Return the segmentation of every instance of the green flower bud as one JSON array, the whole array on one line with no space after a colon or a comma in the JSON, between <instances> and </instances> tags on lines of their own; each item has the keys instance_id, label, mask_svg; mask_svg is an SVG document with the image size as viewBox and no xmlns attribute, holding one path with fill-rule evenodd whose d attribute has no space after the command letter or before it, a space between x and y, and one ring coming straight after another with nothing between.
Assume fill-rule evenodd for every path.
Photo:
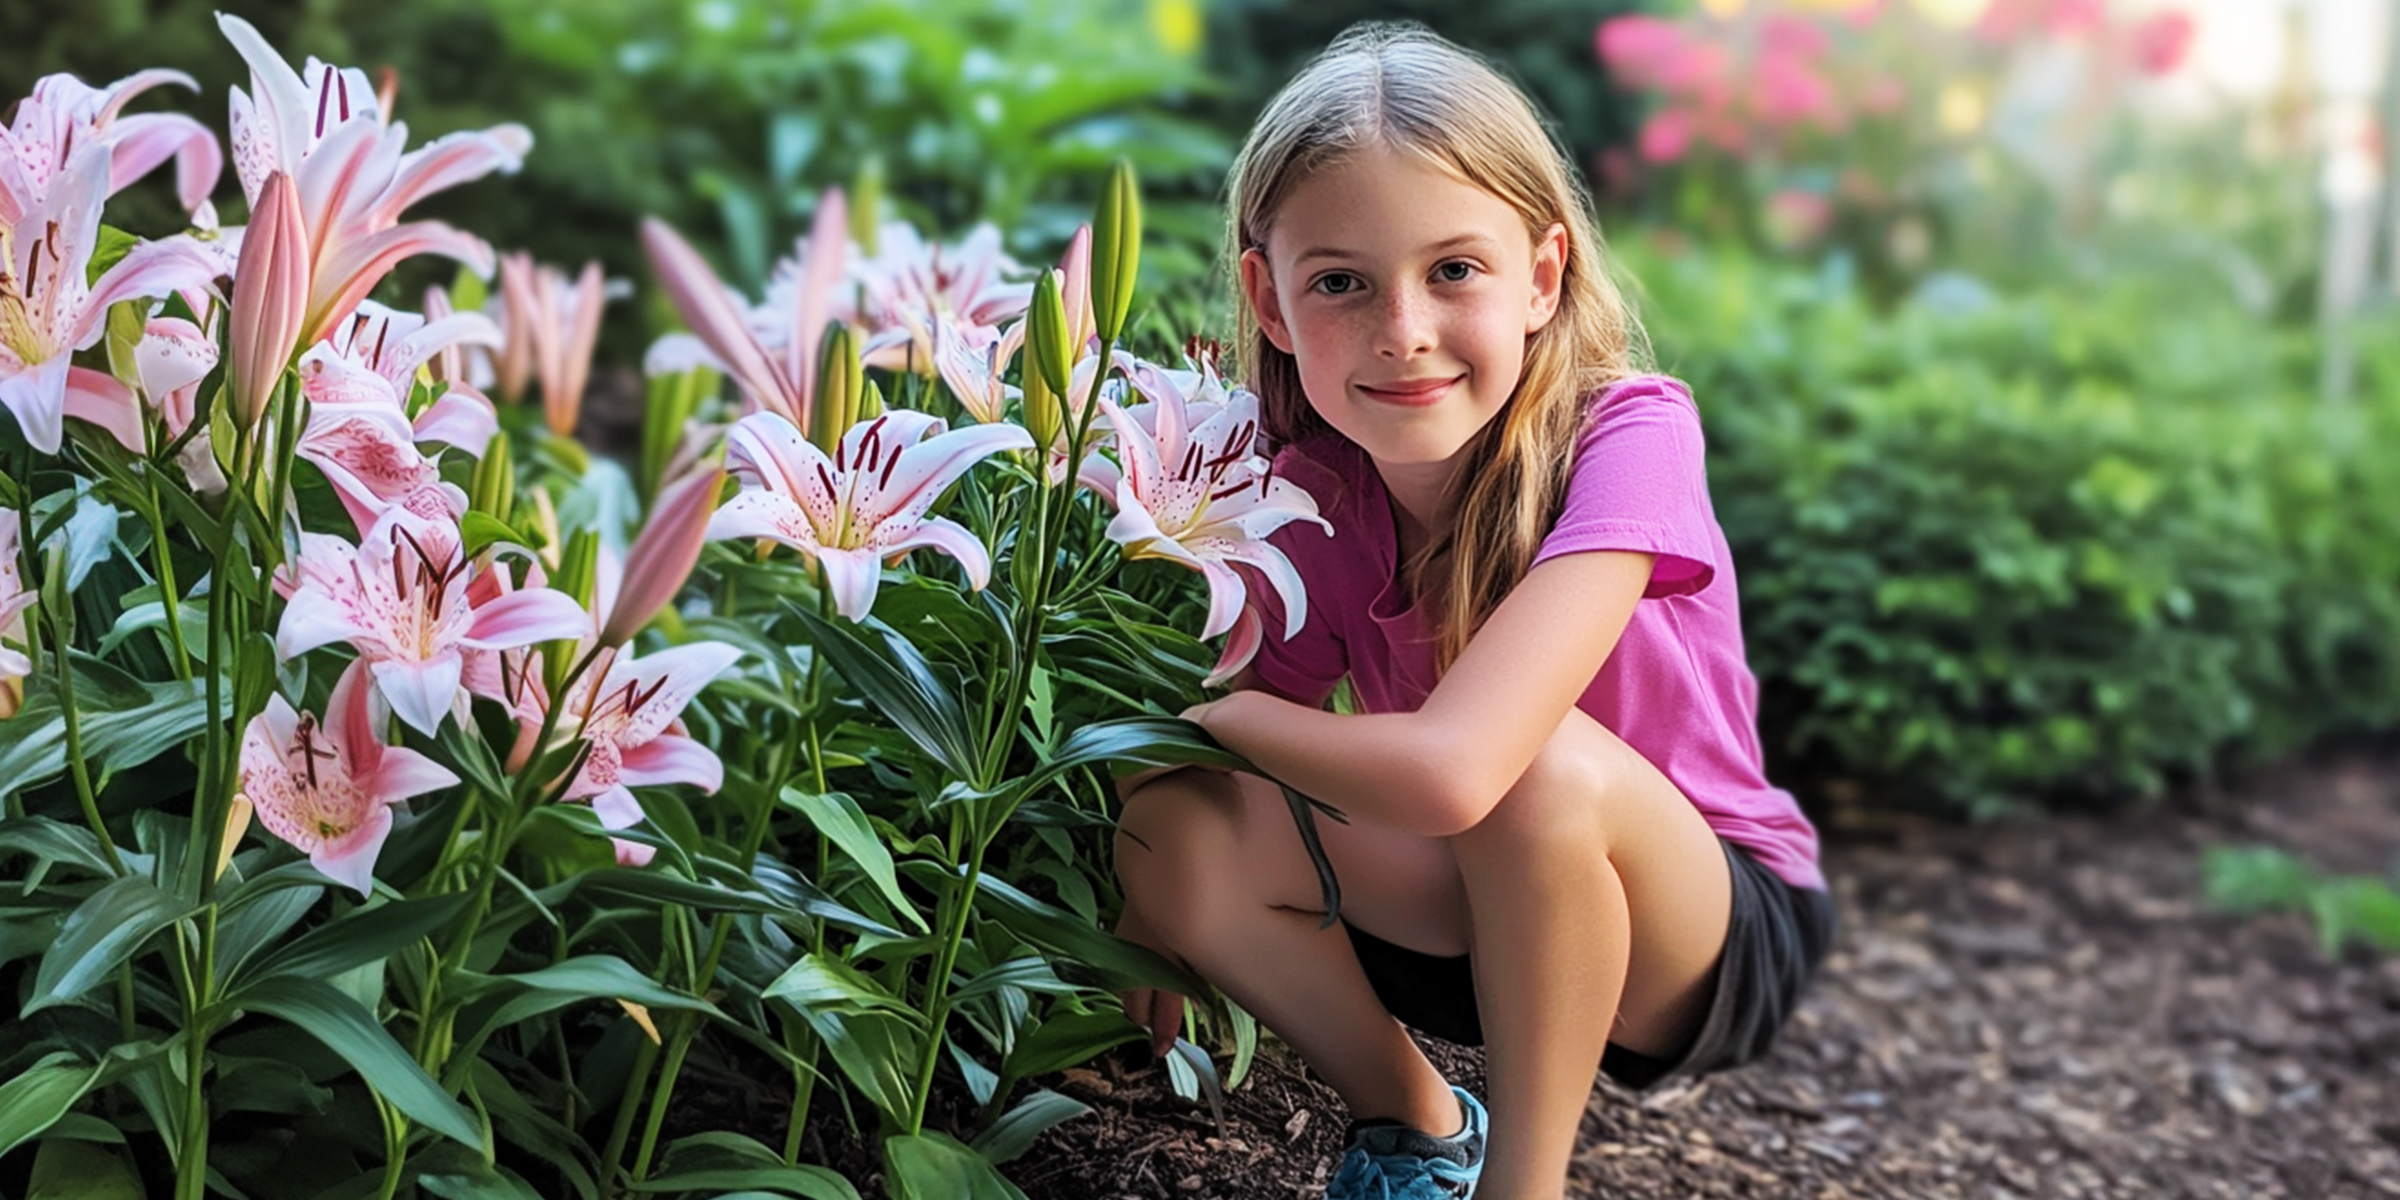
<instances>
[{"instance_id":1,"label":"green flower bud","mask_svg":"<svg viewBox=\"0 0 2400 1200\"><path fill-rule=\"evenodd\" d=\"M477 462L471 481L470 497L472 509L489 515L504 523L511 521L515 494L515 481L512 446L507 434L501 433L492 437L483 457Z\"/></svg>"},{"instance_id":2,"label":"green flower bud","mask_svg":"<svg viewBox=\"0 0 2400 1200\"><path fill-rule=\"evenodd\" d=\"M549 586L564 593L589 610L595 598L599 535L596 529L582 528L567 535L561 551L559 568L549 581ZM545 681L551 695L558 697L579 654L576 640L562 639L540 644Z\"/></svg>"},{"instance_id":3,"label":"green flower bud","mask_svg":"<svg viewBox=\"0 0 2400 1200\"><path fill-rule=\"evenodd\" d=\"M1026 381L1029 389L1036 374L1052 396L1065 394L1070 376L1073 350L1057 271L1044 270L1038 278L1027 319L1025 349L1027 357Z\"/></svg>"},{"instance_id":4,"label":"green flower bud","mask_svg":"<svg viewBox=\"0 0 2400 1200\"><path fill-rule=\"evenodd\" d=\"M883 167L879 156L869 155L862 164L849 198L850 207L848 213L851 236L865 255L872 257L878 253L878 235L880 220L880 205L884 187Z\"/></svg>"},{"instance_id":5,"label":"green flower bud","mask_svg":"<svg viewBox=\"0 0 2400 1200\"><path fill-rule=\"evenodd\" d=\"M861 395L856 416L854 422L872 419L885 411L884 399L878 384L870 380Z\"/></svg>"},{"instance_id":6,"label":"green flower bud","mask_svg":"<svg viewBox=\"0 0 2400 1200\"><path fill-rule=\"evenodd\" d=\"M849 428L859 419L860 397L866 381L855 334L843 322L829 322L819 346L818 372L809 437L825 453L832 454Z\"/></svg>"},{"instance_id":7,"label":"green flower bud","mask_svg":"<svg viewBox=\"0 0 2400 1200\"><path fill-rule=\"evenodd\" d=\"M1104 342L1113 343L1120 337L1130 310L1138 264L1142 227L1141 201L1136 176L1130 163L1120 158L1113 167L1096 214L1094 224L1091 292L1098 332Z\"/></svg>"}]
</instances>

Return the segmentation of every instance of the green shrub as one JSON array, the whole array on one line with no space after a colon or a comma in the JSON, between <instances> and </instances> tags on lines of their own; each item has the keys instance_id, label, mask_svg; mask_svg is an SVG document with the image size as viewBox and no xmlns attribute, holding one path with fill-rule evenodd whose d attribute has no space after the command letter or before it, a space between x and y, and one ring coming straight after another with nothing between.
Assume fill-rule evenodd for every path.
<instances>
[{"instance_id":1,"label":"green shrub","mask_svg":"<svg viewBox=\"0 0 2400 1200\"><path fill-rule=\"evenodd\" d=\"M1958 285L1967 302L1921 299L1887 315L1873 312L1838 274L1805 274L1731 254L1669 254L1639 243L1620 251L1647 289L1646 316L1664 368L1691 380L1709 423L1711 486L1741 572L1750 660L1762 682L1762 725L1780 771L1809 785L1852 779L1877 803L1983 813L2042 798L2144 797L2233 755L2272 753L2339 729L2380 726L2400 717L2400 487L2376 468L2400 423L2400 396L2380 366L2366 401L2330 408L2313 397L2312 345L2203 294L2164 295L2135 281L2001 299Z\"/></svg>"}]
</instances>

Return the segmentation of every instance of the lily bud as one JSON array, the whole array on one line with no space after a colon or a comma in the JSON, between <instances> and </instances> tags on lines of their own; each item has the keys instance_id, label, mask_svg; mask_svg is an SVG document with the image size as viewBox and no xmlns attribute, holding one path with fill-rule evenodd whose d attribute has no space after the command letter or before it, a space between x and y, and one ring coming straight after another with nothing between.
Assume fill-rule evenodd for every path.
<instances>
[{"instance_id":1,"label":"lily bud","mask_svg":"<svg viewBox=\"0 0 2400 1200\"><path fill-rule=\"evenodd\" d=\"M473 474L470 495L472 509L492 516L505 523L510 521L513 510L515 479L510 438L504 435L492 438L482 459L478 461Z\"/></svg>"},{"instance_id":2,"label":"lily bud","mask_svg":"<svg viewBox=\"0 0 2400 1200\"><path fill-rule=\"evenodd\" d=\"M820 345L815 403L810 440L828 454L834 453L844 435L859 417L861 391L865 385L865 374L854 333L844 323L834 322L827 326Z\"/></svg>"},{"instance_id":3,"label":"lily bud","mask_svg":"<svg viewBox=\"0 0 2400 1200\"><path fill-rule=\"evenodd\" d=\"M231 414L244 430L255 424L275 391L295 351L305 317L311 284L311 257L297 189L288 174L272 172L261 190L238 257L229 316Z\"/></svg>"},{"instance_id":4,"label":"lily bud","mask_svg":"<svg viewBox=\"0 0 2400 1200\"><path fill-rule=\"evenodd\" d=\"M567 595L588 610L592 605L596 590L599 544L597 529L582 528L568 535L560 554L560 569L549 581L549 586ZM559 696L578 656L579 644L575 639L560 639L540 643L545 681L550 695Z\"/></svg>"},{"instance_id":5,"label":"lily bud","mask_svg":"<svg viewBox=\"0 0 2400 1200\"><path fill-rule=\"evenodd\" d=\"M1027 382L1037 373L1052 395L1062 395L1066 391L1072 363L1071 334L1061 292L1059 270L1044 271L1037 281L1028 314L1025 347L1028 357Z\"/></svg>"},{"instance_id":6,"label":"lily bud","mask_svg":"<svg viewBox=\"0 0 2400 1200\"><path fill-rule=\"evenodd\" d=\"M1071 351L1070 364L1081 359L1088 351L1088 342L1097 334L1092 295L1092 278L1093 226L1086 224L1078 227L1061 259L1060 269L1063 273L1063 302Z\"/></svg>"},{"instance_id":7,"label":"lily bud","mask_svg":"<svg viewBox=\"0 0 2400 1200\"><path fill-rule=\"evenodd\" d=\"M1026 425L1037 447L1048 448L1060 429L1072 353L1068 340L1067 319L1059 285L1060 271L1045 271L1037 281L1028 316L1025 345L1026 365L1023 375L1023 403Z\"/></svg>"},{"instance_id":8,"label":"lily bud","mask_svg":"<svg viewBox=\"0 0 2400 1200\"><path fill-rule=\"evenodd\" d=\"M870 259L878 253L878 234L880 218L880 204L884 186L882 163L879 156L869 155L862 165L851 193L848 215L851 238Z\"/></svg>"},{"instance_id":9,"label":"lily bud","mask_svg":"<svg viewBox=\"0 0 2400 1200\"><path fill-rule=\"evenodd\" d=\"M870 420L883 414L885 410L884 400L878 384L870 380L861 395L856 416L853 422Z\"/></svg>"},{"instance_id":10,"label":"lily bud","mask_svg":"<svg viewBox=\"0 0 2400 1200\"><path fill-rule=\"evenodd\" d=\"M622 646L666 606L682 587L696 564L726 474L721 468L713 468L684 479L666 488L630 549L626 563L624 583L598 636L601 646Z\"/></svg>"},{"instance_id":11,"label":"lily bud","mask_svg":"<svg viewBox=\"0 0 2400 1200\"><path fill-rule=\"evenodd\" d=\"M1122 333L1131 305L1142 234L1141 199L1131 163L1119 158L1112 170L1095 217L1090 291L1098 336L1113 344Z\"/></svg>"}]
</instances>

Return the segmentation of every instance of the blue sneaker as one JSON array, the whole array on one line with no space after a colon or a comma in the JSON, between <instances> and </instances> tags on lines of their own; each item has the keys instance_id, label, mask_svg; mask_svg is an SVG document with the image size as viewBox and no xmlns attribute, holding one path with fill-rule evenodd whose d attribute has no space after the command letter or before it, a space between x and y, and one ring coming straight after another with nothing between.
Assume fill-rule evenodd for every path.
<instances>
[{"instance_id":1,"label":"blue sneaker","mask_svg":"<svg viewBox=\"0 0 2400 1200\"><path fill-rule=\"evenodd\" d=\"M1452 1137L1438 1138L1394 1120L1380 1119L1352 1123L1344 1156L1323 1200L1467 1200L1473 1195L1482 1166L1488 1119L1484 1106L1464 1089L1453 1087L1465 1118L1465 1129Z\"/></svg>"}]
</instances>

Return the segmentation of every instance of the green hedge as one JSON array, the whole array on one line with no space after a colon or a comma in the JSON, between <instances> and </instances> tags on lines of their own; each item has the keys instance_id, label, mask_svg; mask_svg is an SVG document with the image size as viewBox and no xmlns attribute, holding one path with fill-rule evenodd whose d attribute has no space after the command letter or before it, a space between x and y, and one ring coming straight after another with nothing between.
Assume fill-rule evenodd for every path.
<instances>
[{"instance_id":1,"label":"green hedge","mask_svg":"<svg viewBox=\"0 0 2400 1200\"><path fill-rule=\"evenodd\" d=\"M1869 804L1987 814L2041 798L2071 802L2146 795L2230 760L2287 751L2313 738L2400 721L2400 476L2387 463L2400 431L2400 357L2387 352L2365 365L2363 399L2332 405L2316 398L2314 337L2270 325L2189 282L2118 278L2003 299L1956 280L1891 314L1874 313L1839 274L1635 243L1619 253L1646 290L1645 314L1663 366L1692 382L1708 423L1712 490L1741 572L1750 660L1762 680L1762 724L1778 772L1817 792L1861 792Z\"/></svg>"}]
</instances>

